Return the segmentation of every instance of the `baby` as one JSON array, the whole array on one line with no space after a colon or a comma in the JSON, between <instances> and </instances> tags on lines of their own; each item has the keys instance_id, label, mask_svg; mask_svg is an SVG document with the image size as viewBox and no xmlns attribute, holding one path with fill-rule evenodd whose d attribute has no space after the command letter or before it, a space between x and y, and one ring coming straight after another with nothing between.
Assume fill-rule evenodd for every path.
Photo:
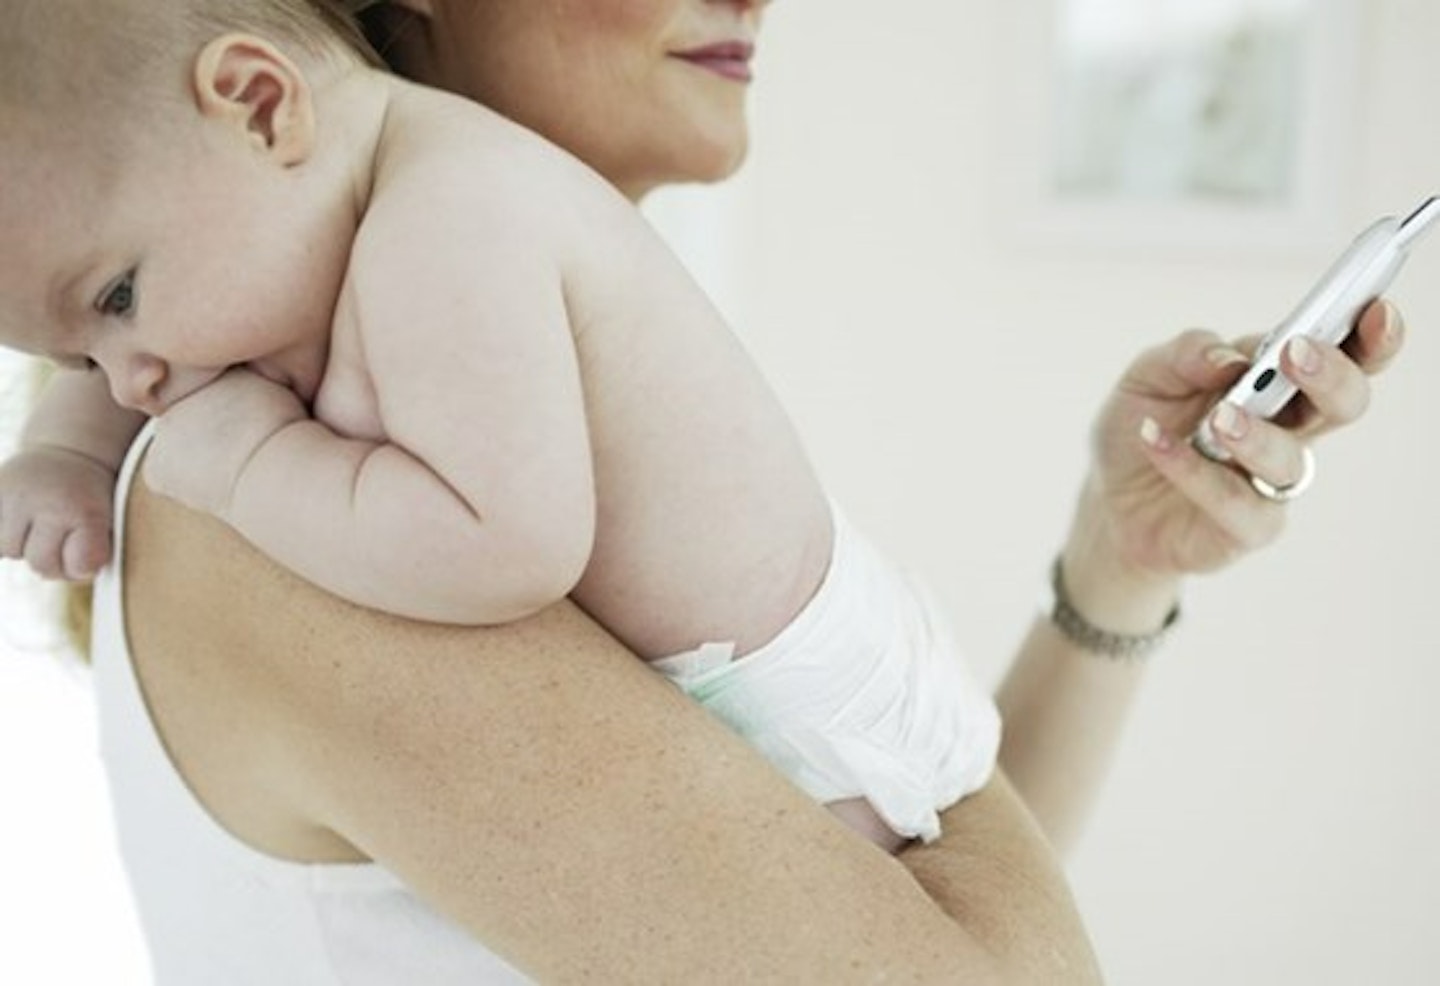
<instances>
[{"instance_id":1,"label":"baby","mask_svg":"<svg viewBox=\"0 0 1440 986\"><path fill-rule=\"evenodd\" d=\"M302 0L2 0L0 43L0 343L51 359L63 368L27 425L25 446L0 475L5 554L35 559L105 555L104 541L65 546L96 526L80 512L49 522L45 512L113 482L113 468L145 417L156 419L144 475L154 489L219 517L285 566L348 600L417 619L478 625L517 620L569 595L608 630L740 732L794 781L883 847L938 835L938 811L987 782L1000 732L994 705L969 679L933 610L832 509L783 410L719 315L631 203L565 152L480 106L391 77L358 54L341 18Z\"/></svg>"}]
</instances>

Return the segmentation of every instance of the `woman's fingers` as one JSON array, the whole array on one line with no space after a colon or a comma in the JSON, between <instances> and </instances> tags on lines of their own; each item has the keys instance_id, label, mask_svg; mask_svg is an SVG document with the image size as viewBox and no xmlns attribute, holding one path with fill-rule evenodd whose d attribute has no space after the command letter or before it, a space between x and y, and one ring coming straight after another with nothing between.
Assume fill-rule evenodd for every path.
<instances>
[{"instance_id":1,"label":"woman's fingers","mask_svg":"<svg viewBox=\"0 0 1440 986\"><path fill-rule=\"evenodd\" d=\"M1230 402L1222 402L1211 414L1210 421L1215 439L1230 454L1232 467L1242 473L1248 485L1250 477L1256 477L1273 489L1286 489L1301 481L1308 471L1303 443L1295 433L1251 416Z\"/></svg>"},{"instance_id":2,"label":"woman's fingers","mask_svg":"<svg viewBox=\"0 0 1440 986\"><path fill-rule=\"evenodd\" d=\"M1300 388L1301 394L1276 416L1275 423L1307 436L1314 436L1353 422L1363 415L1369 404L1371 391L1369 377L1384 370L1393 360L1403 346L1404 334L1403 318L1394 306L1381 299L1368 307L1343 345L1335 347L1300 339L1292 340L1282 355L1281 371Z\"/></svg>"},{"instance_id":3,"label":"woman's fingers","mask_svg":"<svg viewBox=\"0 0 1440 986\"><path fill-rule=\"evenodd\" d=\"M1275 442L1271 436L1251 432L1246 439L1235 441L1232 451L1236 461L1230 465L1220 465L1197 451L1185 436L1165 433L1152 418L1142 424L1141 438L1151 465L1191 504L1213 522L1229 540L1229 554L1233 557L1271 543L1284 530L1284 510L1277 504L1260 497L1251 486L1241 463L1248 461L1266 469L1284 469L1292 450L1296 464L1303 468L1298 442L1280 429L1273 429L1281 437ZM1287 485L1287 474L1276 473L1274 485ZM1232 440L1222 436L1222 442L1230 447ZM1222 565L1227 559L1217 559Z\"/></svg>"},{"instance_id":4,"label":"woman's fingers","mask_svg":"<svg viewBox=\"0 0 1440 986\"><path fill-rule=\"evenodd\" d=\"M1238 378L1250 359L1245 352L1226 342L1213 332L1199 329L1190 329L1161 345L1148 349L1132 364L1121 384L1121 390L1142 397L1174 400L1191 398L1213 392Z\"/></svg>"},{"instance_id":5,"label":"woman's fingers","mask_svg":"<svg viewBox=\"0 0 1440 986\"><path fill-rule=\"evenodd\" d=\"M1372 375L1385 370L1403 348L1406 331L1403 315L1397 307L1381 298L1370 305L1362 314L1355 329L1342 345L1343 351L1367 373Z\"/></svg>"}]
</instances>

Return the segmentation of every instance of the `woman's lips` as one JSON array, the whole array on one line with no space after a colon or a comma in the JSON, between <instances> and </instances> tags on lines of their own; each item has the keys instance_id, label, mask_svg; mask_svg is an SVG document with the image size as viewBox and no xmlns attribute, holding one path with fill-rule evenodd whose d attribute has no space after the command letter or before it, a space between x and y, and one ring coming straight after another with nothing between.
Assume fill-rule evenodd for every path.
<instances>
[{"instance_id":1,"label":"woman's lips","mask_svg":"<svg viewBox=\"0 0 1440 986\"><path fill-rule=\"evenodd\" d=\"M728 79L748 83L752 78L750 63L754 53L754 45L748 42L734 41L713 44L675 53L676 57Z\"/></svg>"}]
</instances>

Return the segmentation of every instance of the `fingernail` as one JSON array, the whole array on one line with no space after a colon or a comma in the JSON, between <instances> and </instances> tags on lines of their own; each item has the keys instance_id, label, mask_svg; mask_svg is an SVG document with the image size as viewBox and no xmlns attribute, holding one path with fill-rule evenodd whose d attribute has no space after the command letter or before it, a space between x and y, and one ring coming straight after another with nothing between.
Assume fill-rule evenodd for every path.
<instances>
[{"instance_id":1,"label":"fingernail","mask_svg":"<svg viewBox=\"0 0 1440 986\"><path fill-rule=\"evenodd\" d=\"M1244 416L1235 405L1227 401L1221 403L1216 407L1212 419L1212 426L1219 432L1232 439L1237 440L1243 438L1247 430L1247 422Z\"/></svg>"},{"instance_id":2,"label":"fingernail","mask_svg":"<svg viewBox=\"0 0 1440 986\"><path fill-rule=\"evenodd\" d=\"M1166 451L1170 447L1168 439L1158 423L1153 418L1146 416L1140 424L1140 437L1146 445L1158 451Z\"/></svg>"},{"instance_id":3,"label":"fingernail","mask_svg":"<svg viewBox=\"0 0 1440 986\"><path fill-rule=\"evenodd\" d=\"M1387 301L1382 301L1384 314L1383 333L1383 343L1388 347L1394 344L1403 331L1404 327L1403 319L1397 307Z\"/></svg>"},{"instance_id":4,"label":"fingernail","mask_svg":"<svg viewBox=\"0 0 1440 986\"><path fill-rule=\"evenodd\" d=\"M1242 352L1229 345L1220 345L1211 348L1206 352L1205 357L1212 365L1218 368L1223 368L1239 364L1249 364L1249 358Z\"/></svg>"},{"instance_id":5,"label":"fingernail","mask_svg":"<svg viewBox=\"0 0 1440 986\"><path fill-rule=\"evenodd\" d=\"M1313 374L1320 369L1321 355L1318 349L1310 339L1304 336L1297 336L1289 343L1289 356L1292 363L1301 371L1308 374Z\"/></svg>"}]
</instances>

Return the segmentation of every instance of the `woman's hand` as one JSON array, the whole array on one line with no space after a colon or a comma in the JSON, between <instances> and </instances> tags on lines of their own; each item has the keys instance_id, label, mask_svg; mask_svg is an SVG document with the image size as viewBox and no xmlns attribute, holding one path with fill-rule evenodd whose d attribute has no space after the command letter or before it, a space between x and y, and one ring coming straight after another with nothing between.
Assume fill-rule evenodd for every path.
<instances>
[{"instance_id":1,"label":"woman's hand","mask_svg":"<svg viewBox=\"0 0 1440 986\"><path fill-rule=\"evenodd\" d=\"M151 488L190 507L224 518L236 483L255 452L280 429L310 416L296 393L248 369L236 367L176 403L157 419L155 435L144 462L144 479Z\"/></svg>"},{"instance_id":2,"label":"woman's hand","mask_svg":"<svg viewBox=\"0 0 1440 986\"><path fill-rule=\"evenodd\" d=\"M1343 348L1321 344L1289 345L1282 357L1282 370L1301 392L1273 422L1255 419L1228 405L1213 407L1222 392L1241 375L1259 341L1258 336L1230 346L1211 333L1193 330L1141 355L1127 370L1101 411L1093 432L1094 460L1066 557L1067 573L1099 562L1113 575L1156 585L1172 582L1181 575L1215 570L1274 540L1284 527L1285 507L1258 494L1249 481L1254 475L1279 488L1295 482L1304 473L1304 448L1316 436L1359 419L1369 404L1369 375L1383 369L1401 349L1404 331L1399 312L1382 300L1369 306ZM1198 453L1187 439L1207 412L1233 462L1222 466Z\"/></svg>"}]
</instances>

